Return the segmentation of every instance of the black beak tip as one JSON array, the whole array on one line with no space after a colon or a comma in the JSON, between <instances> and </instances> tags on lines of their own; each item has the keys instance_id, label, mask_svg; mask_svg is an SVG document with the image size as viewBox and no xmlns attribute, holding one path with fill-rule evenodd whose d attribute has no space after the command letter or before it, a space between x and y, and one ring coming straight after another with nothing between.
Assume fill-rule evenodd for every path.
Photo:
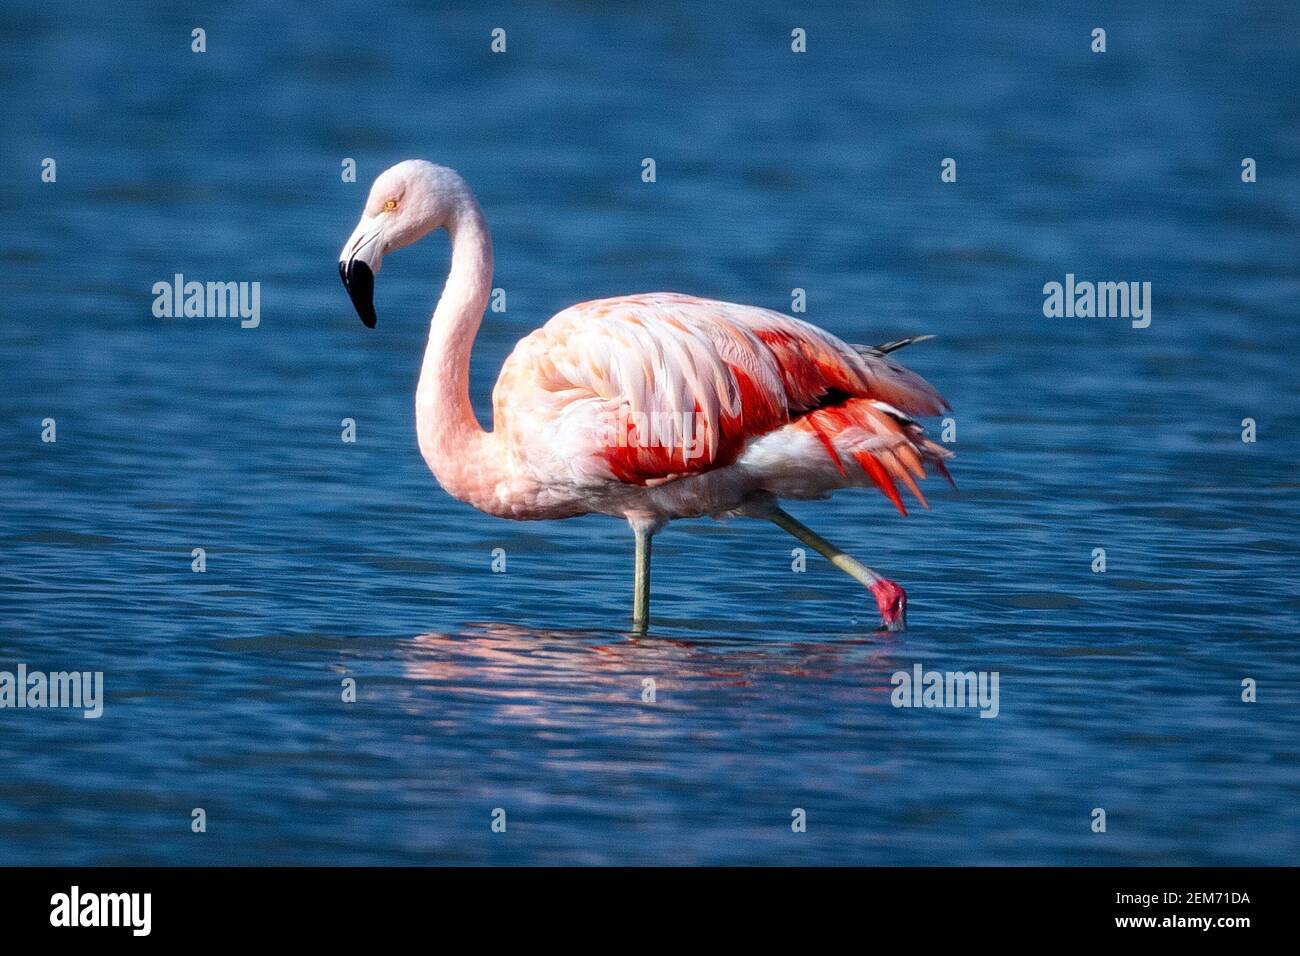
<instances>
[{"instance_id":1,"label":"black beak tip","mask_svg":"<svg viewBox=\"0 0 1300 956\"><path fill-rule=\"evenodd\" d=\"M340 277L359 316L366 327L376 328L377 318L373 303L374 276L369 267L363 262L353 260L339 262Z\"/></svg>"}]
</instances>

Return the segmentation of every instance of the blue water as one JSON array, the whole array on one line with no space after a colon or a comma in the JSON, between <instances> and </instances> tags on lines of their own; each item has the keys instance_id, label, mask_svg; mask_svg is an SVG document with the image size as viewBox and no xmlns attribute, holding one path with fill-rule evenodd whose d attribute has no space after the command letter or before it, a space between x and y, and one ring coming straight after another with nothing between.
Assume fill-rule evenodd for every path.
<instances>
[{"instance_id":1,"label":"blue water","mask_svg":"<svg viewBox=\"0 0 1300 956\"><path fill-rule=\"evenodd\" d=\"M582 863L1292 864L1300 850L1300 516L1300 398L1296 386L1300 141L1295 4L991 10L940 3L910 11L755 3L730 16L649 5L463 5L315 3L272 13L260 5L18 3L8 4L0 51L5 110L0 164L0 669L104 671L107 703L98 721L67 710L0 710L0 863ZM853 493L791 510L910 590L911 630L879 634L870 597L814 554L804 574L791 572L791 538L756 521L676 523L656 538L653 633L630 637L631 533L609 518L515 525L478 514L439 490L415 448L412 397L427 320L446 269L445 238L390 257L377 285L378 330L363 329L336 278L336 257L376 173L408 156L457 167L475 188L492 227L507 312L489 315L475 352L473 398L487 421L492 380L515 341L568 303L661 288L789 310L793 287L807 289L807 318L855 343L929 331L939 338L901 355L953 402L958 493L930 483L931 510L901 520L878 494ZM893 708L890 675L914 666L999 672L1000 714ZM261 282L261 324L153 317L151 286L180 272L190 279ZM1043 283L1079 279L1152 282L1152 323L1043 316ZM1092 27L1108 29L1107 53L1089 52ZM808 53L790 52L792 28L808 30ZM206 28L208 53L189 51L193 27ZM942 158L957 159L957 183L940 182ZM495 26L507 29L507 53L488 50ZM1258 182L1241 182L1242 157L1258 161ZM40 182L42 158L57 160L57 182ZM358 183L340 181L343 158L356 159ZM642 158L656 159L657 183L640 181ZM207 833L191 833L192 809L206 810ZM1242 679L1258 681L1258 702L1242 702ZM807 811L807 833L791 832L792 809ZM345 417L357 421L356 444L339 440ZM493 548L507 552L507 573L491 573ZM206 548L206 572L191 571L191 549Z\"/></svg>"}]
</instances>

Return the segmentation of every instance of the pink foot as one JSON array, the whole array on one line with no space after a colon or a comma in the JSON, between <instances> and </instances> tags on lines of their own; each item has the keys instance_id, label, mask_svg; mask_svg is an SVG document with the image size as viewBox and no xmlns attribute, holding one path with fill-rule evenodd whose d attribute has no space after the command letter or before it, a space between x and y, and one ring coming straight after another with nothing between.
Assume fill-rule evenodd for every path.
<instances>
[{"instance_id":1,"label":"pink foot","mask_svg":"<svg viewBox=\"0 0 1300 956\"><path fill-rule=\"evenodd\" d=\"M870 587L880 610L883 628L888 631L895 632L903 631L906 627L907 596L903 588L891 581L882 578Z\"/></svg>"}]
</instances>

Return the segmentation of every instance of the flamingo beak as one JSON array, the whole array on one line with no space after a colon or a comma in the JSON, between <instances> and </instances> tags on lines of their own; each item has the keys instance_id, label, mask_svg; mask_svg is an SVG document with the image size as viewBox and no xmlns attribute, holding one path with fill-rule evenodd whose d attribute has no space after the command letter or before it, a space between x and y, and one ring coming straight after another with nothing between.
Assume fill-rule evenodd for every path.
<instances>
[{"instance_id":1,"label":"flamingo beak","mask_svg":"<svg viewBox=\"0 0 1300 956\"><path fill-rule=\"evenodd\" d=\"M383 254L383 222L381 216L363 217L340 253L339 274L353 304L363 323L370 328L376 327L377 318L373 303L374 275L379 271Z\"/></svg>"}]
</instances>

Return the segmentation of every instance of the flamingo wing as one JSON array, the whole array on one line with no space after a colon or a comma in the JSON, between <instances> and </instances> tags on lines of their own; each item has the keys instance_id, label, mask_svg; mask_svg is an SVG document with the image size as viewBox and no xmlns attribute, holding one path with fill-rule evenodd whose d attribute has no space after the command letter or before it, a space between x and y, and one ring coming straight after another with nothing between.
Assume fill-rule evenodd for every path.
<instances>
[{"instance_id":1,"label":"flamingo wing","mask_svg":"<svg viewBox=\"0 0 1300 956\"><path fill-rule=\"evenodd\" d=\"M905 513L895 482L903 484L924 503L913 477L923 477L927 463L945 475L946 450L925 438L911 415L932 415L948 409L945 401L924 379L890 359L888 353L911 339L873 348L850 345L807 322L770 310L668 293L595 300L567 308L521 342L504 365L494 398L495 414L517 444L528 443L544 432L554 455L589 480L653 485L735 464L758 439L775 435L816 438L821 469L832 465L841 485L874 483Z\"/></svg>"}]
</instances>

